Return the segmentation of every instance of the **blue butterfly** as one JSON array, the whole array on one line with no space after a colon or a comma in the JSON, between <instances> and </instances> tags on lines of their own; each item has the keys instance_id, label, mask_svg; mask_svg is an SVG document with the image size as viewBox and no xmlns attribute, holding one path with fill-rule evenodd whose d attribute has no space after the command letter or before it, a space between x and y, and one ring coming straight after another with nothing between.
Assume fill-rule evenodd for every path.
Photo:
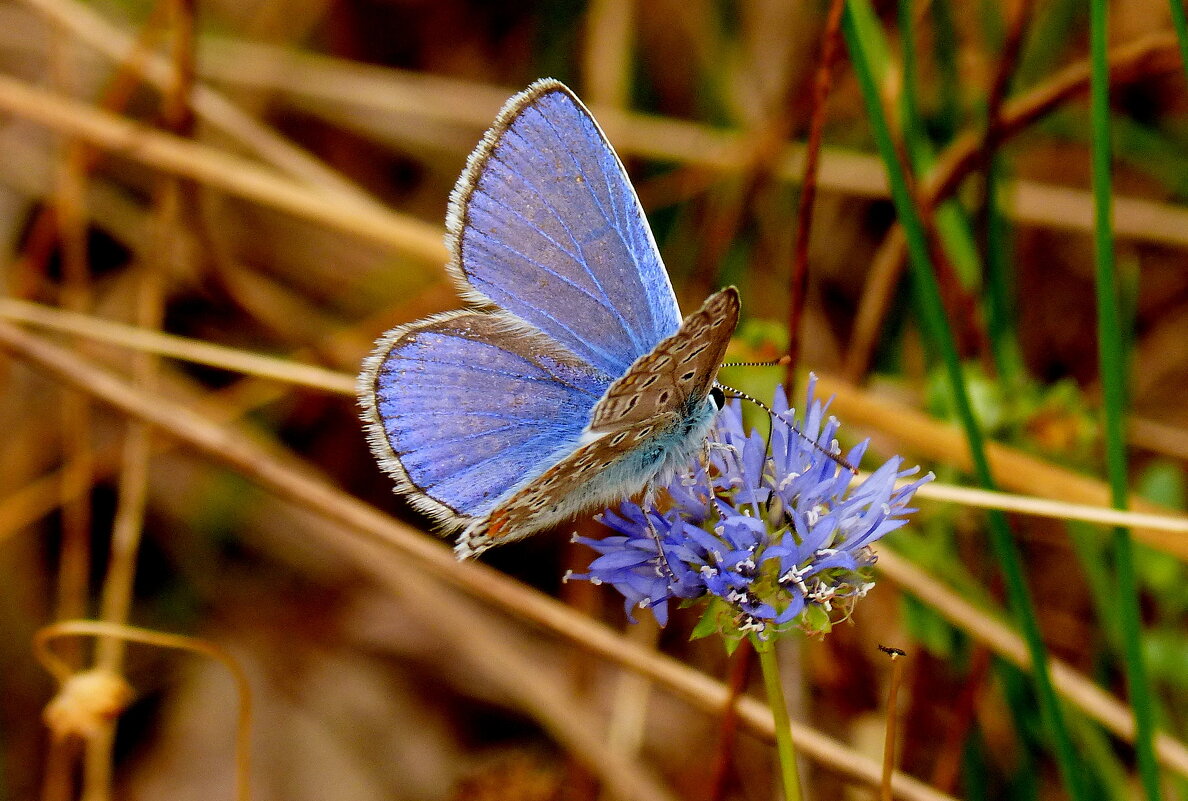
<instances>
[{"instance_id":1,"label":"blue butterfly","mask_svg":"<svg viewBox=\"0 0 1188 801\"><path fill-rule=\"evenodd\" d=\"M411 503L447 529L460 532L456 552L462 558L538 531L591 508L611 503L664 480L698 453L724 397L714 380L739 316L738 292L732 287L719 291L682 322L676 298L638 200L619 159L593 117L572 91L557 81L543 79L509 100L472 155L452 194L447 219L450 271L464 298L478 308L443 313L388 331L377 343L359 378L359 395L373 453Z\"/></svg>"}]
</instances>

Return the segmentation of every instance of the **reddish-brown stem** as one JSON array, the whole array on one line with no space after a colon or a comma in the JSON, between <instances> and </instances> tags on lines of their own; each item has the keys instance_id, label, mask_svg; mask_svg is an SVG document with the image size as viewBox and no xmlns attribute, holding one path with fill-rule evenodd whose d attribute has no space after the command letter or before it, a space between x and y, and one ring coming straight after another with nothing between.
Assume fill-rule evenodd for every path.
<instances>
[{"instance_id":1,"label":"reddish-brown stem","mask_svg":"<svg viewBox=\"0 0 1188 801\"><path fill-rule=\"evenodd\" d=\"M979 172L983 174L982 199L978 212L977 234L984 267L989 264L991 243L990 239L991 211L995 199L992 195L995 187L992 172L992 165L998 144L997 120L1016 68L1023 41L1034 7L1034 0L1018 0L1010 21L1010 25L988 97L986 115L986 128L979 156Z\"/></svg>"},{"instance_id":2,"label":"reddish-brown stem","mask_svg":"<svg viewBox=\"0 0 1188 801\"><path fill-rule=\"evenodd\" d=\"M731 661L728 681L729 697L722 714L717 745L715 750L714 767L707 801L722 801L726 796L729 780L732 774L731 767L738 727L738 718L736 700L744 691L751 675L754 658L754 651L749 641L744 639L737 648Z\"/></svg>"},{"instance_id":3,"label":"reddish-brown stem","mask_svg":"<svg viewBox=\"0 0 1188 801\"><path fill-rule=\"evenodd\" d=\"M880 650L887 654L891 661L891 674L888 691L887 701L882 780L880 787L880 801L892 801L893 795L891 780L896 762L897 727L898 717L898 692L902 679L902 659L904 652L898 649L879 646Z\"/></svg>"},{"instance_id":4,"label":"reddish-brown stem","mask_svg":"<svg viewBox=\"0 0 1188 801\"><path fill-rule=\"evenodd\" d=\"M961 759L969 732L974 724L977 703L983 692L991 664L991 652L984 645L975 648L970 661L971 665L967 678L960 691L950 705L949 717L952 721L944 735L940 739L932 769L931 784L947 792L952 792L956 789L960 773Z\"/></svg>"},{"instance_id":5,"label":"reddish-brown stem","mask_svg":"<svg viewBox=\"0 0 1188 801\"><path fill-rule=\"evenodd\" d=\"M811 101L810 124L805 156L804 174L797 209L797 223L791 272L788 323L789 340L788 353L790 360L786 368L785 387L789 398L794 396L795 372L800 356L802 317L807 295L808 253L816 191L822 137L829 93L832 85L832 73L839 49L841 19L845 0L831 0L821 40L821 54L816 73Z\"/></svg>"}]
</instances>

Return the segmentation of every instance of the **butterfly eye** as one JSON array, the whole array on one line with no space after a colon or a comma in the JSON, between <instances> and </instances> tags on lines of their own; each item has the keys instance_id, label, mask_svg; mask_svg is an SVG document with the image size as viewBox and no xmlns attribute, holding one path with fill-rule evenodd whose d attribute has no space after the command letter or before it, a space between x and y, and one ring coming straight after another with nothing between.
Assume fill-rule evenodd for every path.
<instances>
[{"instance_id":1,"label":"butterfly eye","mask_svg":"<svg viewBox=\"0 0 1188 801\"><path fill-rule=\"evenodd\" d=\"M713 386L710 391L710 397L717 410L721 410L724 406L725 402L725 396L723 390L717 386Z\"/></svg>"}]
</instances>

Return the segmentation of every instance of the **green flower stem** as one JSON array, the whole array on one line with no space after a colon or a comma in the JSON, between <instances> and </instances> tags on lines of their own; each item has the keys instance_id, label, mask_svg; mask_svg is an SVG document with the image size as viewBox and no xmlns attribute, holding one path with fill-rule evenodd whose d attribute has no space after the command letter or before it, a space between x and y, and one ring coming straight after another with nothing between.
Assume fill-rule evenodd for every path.
<instances>
[{"instance_id":1,"label":"green flower stem","mask_svg":"<svg viewBox=\"0 0 1188 801\"><path fill-rule=\"evenodd\" d=\"M791 735L790 721L780 679L778 664L773 643L753 636L752 643L758 653L768 701L774 720L777 752L779 768L785 801L801 801L800 782L795 750Z\"/></svg>"},{"instance_id":2,"label":"green flower stem","mask_svg":"<svg viewBox=\"0 0 1188 801\"><path fill-rule=\"evenodd\" d=\"M968 441L975 474L982 487L993 490L995 486L985 450L984 438L971 405L953 335L948 324L929 253L925 232L895 148L868 58L866 43L872 37L860 10L866 6L861 0L848 0L842 27L876 142L887 168L892 198L907 241L910 267L921 302L921 322L925 333L945 364L957 414ZM1003 513L992 510L987 513L990 544L1003 573L1010 606L1026 642L1032 665L1032 678L1045 729L1050 736L1065 787L1074 801L1089 799L1085 775L1077 757L1051 679L1047 655L1022 567L1022 562Z\"/></svg>"},{"instance_id":3,"label":"green flower stem","mask_svg":"<svg viewBox=\"0 0 1188 801\"><path fill-rule=\"evenodd\" d=\"M1092 0L1090 6L1092 171L1095 217L1094 233L1098 324L1099 362L1103 385L1106 457L1113 507L1125 510L1128 496L1128 475L1124 428L1125 386L1128 373L1119 312L1111 214L1112 198L1109 89L1107 54L1108 9L1106 0ZM1158 766L1153 747L1155 712L1144 664L1141 639L1142 630L1132 544L1128 529L1116 527L1111 541L1116 572L1116 604L1125 655L1128 688L1136 722L1135 746L1139 773L1148 801L1160 801Z\"/></svg>"}]
</instances>

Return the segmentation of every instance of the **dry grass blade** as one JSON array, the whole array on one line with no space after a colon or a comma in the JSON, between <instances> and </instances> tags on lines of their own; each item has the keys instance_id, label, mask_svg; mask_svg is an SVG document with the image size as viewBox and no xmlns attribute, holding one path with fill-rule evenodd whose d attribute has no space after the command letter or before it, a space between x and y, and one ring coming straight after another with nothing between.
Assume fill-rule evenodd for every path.
<instances>
[{"instance_id":1,"label":"dry grass blade","mask_svg":"<svg viewBox=\"0 0 1188 801\"><path fill-rule=\"evenodd\" d=\"M203 86L197 86L189 98L196 115L251 149L266 161L313 187L318 187L343 202L379 210L381 206L362 190L317 159L243 112L221 94ZM150 56L144 61L128 58L137 49L133 37L114 26L86 5L68 0L23 0L27 4L115 62L132 64L143 77L163 91L167 91L172 80L169 62L161 56Z\"/></svg>"},{"instance_id":2,"label":"dry grass blade","mask_svg":"<svg viewBox=\"0 0 1188 801\"><path fill-rule=\"evenodd\" d=\"M879 552L878 568L881 574L901 587L903 591L920 599L944 617L1017 666L1026 669L1029 664L1028 652L1022 638L1007 625L981 611L949 590L936 579L893 552L884 549ZM1049 668L1058 693L1123 740L1132 741L1135 733L1135 721L1132 710L1061 660L1051 659ZM1159 762L1166 767L1188 778L1188 746L1161 731L1156 737L1156 749Z\"/></svg>"},{"instance_id":3,"label":"dry grass blade","mask_svg":"<svg viewBox=\"0 0 1188 801\"><path fill-rule=\"evenodd\" d=\"M1104 526L1122 526L1143 528L1153 532L1188 534L1188 517L1117 510L1111 508L1001 492L996 492L937 482L931 482L916 491L916 497L948 502L970 507L999 509L1007 512L1067 520L1076 520Z\"/></svg>"},{"instance_id":4,"label":"dry grass blade","mask_svg":"<svg viewBox=\"0 0 1188 801\"><path fill-rule=\"evenodd\" d=\"M1182 428L1164 423L1138 417L1131 417L1128 421L1127 439L1137 446L1178 459L1188 459L1188 432Z\"/></svg>"},{"instance_id":5,"label":"dry grass blade","mask_svg":"<svg viewBox=\"0 0 1188 801\"><path fill-rule=\"evenodd\" d=\"M863 391L835 378L820 376L818 386L822 395L833 395L831 410L852 425L870 428L892 438L900 448L913 454L968 470L970 464L967 442L957 426L938 421L908 406ZM1108 507L1109 491L1102 481L1052 464L1009 447L993 442L987 444L987 453L995 479L1003 488L1042 498L1058 498L1099 508ZM1188 538L1137 527L1133 533L1137 542L1188 561ZM1130 509L1175 518L1175 512L1136 496L1131 498Z\"/></svg>"},{"instance_id":6,"label":"dry grass blade","mask_svg":"<svg viewBox=\"0 0 1188 801\"><path fill-rule=\"evenodd\" d=\"M92 316L60 311L48 306L0 297L0 318L26 323L87 338L96 341L254 376L345 395L353 395L355 391L355 377L327 369L286 359L265 356L242 350L105 320Z\"/></svg>"},{"instance_id":7,"label":"dry grass blade","mask_svg":"<svg viewBox=\"0 0 1188 801\"><path fill-rule=\"evenodd\" d=\"M428 77L252 43L223 38L209 40L201 74L230 85L266 88L286 94L304 108L385 142L391 141L393 119L406 129L447 124L484 128L509 93L507 89L440 77ZM739 173L753 165L754 142L743 133L592 105L593 112L605 128L615 132L614 143L620 153L714 171ZM1089 232L1092 220L1092 203L1088 192L1021 179L1004 185L1004 213L1019 223ZM1117 237L1188 247L1188 208L1119 195L1115 205ZM888 197L885 169L879 157L835 147L822 148L819 189L869 198ZM1173 35L1153 34L1116 49L1110 58L1120 82L1176 70L1178 51ZM1004 104L1001 119L1027 125L1029 114L1084 91L1081 79L1088 66L1074 65L1028 94ZM920 191L946 198L952 190L937 185L950 159L977 161L981 133L972 132L959 138L922 183ZM789 143L771 163L772 176L782 181L797 184L805 172L806 146ZM473 133L460 141L472 143Z\"/></svg>"},{"instance_id":8,"label":"dry grass blade","mask_svg":"<svg viewBox=\"0 0 1188 801\"><path fill-rule=\"evenodd\" d=\"M86 315L65 312L39 304L0 298L0 317L111 344L263 378L353 397L356 379L350 375L312 365L121 324ZM1015 513L1088 522L1101 525L1121 525L1151 531L1150 546L1177 555L1181 553L1164 538L1154 538L1154 532L1188 534L1188 517L1158 512L1153 505L1148 512L1116 510L1105 506L1056 500L1050 498L982 490L932 481L917 491L917 497ZM923 436L945 429L943 423L863 391L850 389L834 401L843 409L856 411L855 422L879 426L882 415L915 414L907 427L916 426ZM1050 481L1057 483L1064 469L998 445L1002 449L1008 468L1025 463L1031 470L1057 471ZM1165 426L1154 427L1160 437L1172 436ZM937 458L952 457L948 451L941 451ZM827 376L821 385L834 388ZM898 428L880 425L884 432ZM906 443L915 447L918 443L913 440Z\"/></svg>"},{"instance_id":9,"label":"dry grass blade","mask_svg":"<svg viewBox=\"0 0 1188 801\"><path fill-rule=\"evenodd\" d=\"M0 109L84 139L98 147L177 176L189 178L216 189L271 206L315 222L382 243L413 257L444 264L446 256L439 227L385 210L362 208L298 183L246 159L161 132L118 115L58 97L52 93L6 76L0 76Z\"/></svg>"},{"instance_id":10,"label":"dry grass blade","mask_svg":"<svg viewBox=\"0 0 1188 801\"><path fill-rule=\"evenodd\" d=\"M226 463L285 498L367 536L366 543L381 541L417 564L420 571L481 600L570 639L587 650L648 676L710 714L720 710L729 698L728 688L681 664L627 642L612 631L476 562L458 563L444 547L315 478L242 431L221 428L185 408L142 393L55 346L36 339L7 324L0 324L0 343L67 382ZM978 610L911 565L892 557L881 562L884 574L914 594L919 594L970 633L1014 661L1021 660L1020 639L1004 625ZM1061 662L1053 661L1053 674L1062 694L1124 738L1128 736L1127 721L1132 719L1127 708ZM805 754L872 786L877 783L881 766L804 727L796 727L797 745ZM740 717L752 731L770 737L772 724L770 709L747 697L739 702ZM1159 752L1162 763L1188 776L1188 752L1181 743L1161 734ZM899 798L943 798L905 776L897 784ZM373 548L359 564L382 579L399 581L387 575L393 559L376 559ZM357 553L358 537L335 538L335 547Z\"/></svg>"}]
</instances>

